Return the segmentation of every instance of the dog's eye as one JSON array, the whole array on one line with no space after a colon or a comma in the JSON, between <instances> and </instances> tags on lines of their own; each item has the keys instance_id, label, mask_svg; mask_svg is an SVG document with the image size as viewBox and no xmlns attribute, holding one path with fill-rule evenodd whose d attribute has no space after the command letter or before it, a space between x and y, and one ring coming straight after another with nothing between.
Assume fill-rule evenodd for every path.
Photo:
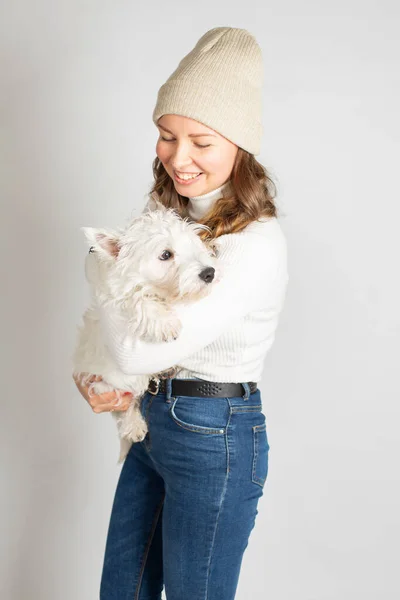
<instances>
[{"instance_id":1,"label":"dog's eye","mask_svg":"<svg viewBox=\"0 0 400 600\"><path fill-rule=\"evenodd\" d=\"M172 252L168 250L164 250L160 256L161 261L162 260L166 260L170 259L173 255L173 253Z\"/></svg>"},{"instance_id":2,"label":"dog's eye","mask_svg":"<svg viewBox=\"0 0 400 600\"><path fill-rule=\"evenodd\" d=\"M89 253L93 253L95 250L95 246L91 246L89 250Z\"/></svg>"}]
</instances>

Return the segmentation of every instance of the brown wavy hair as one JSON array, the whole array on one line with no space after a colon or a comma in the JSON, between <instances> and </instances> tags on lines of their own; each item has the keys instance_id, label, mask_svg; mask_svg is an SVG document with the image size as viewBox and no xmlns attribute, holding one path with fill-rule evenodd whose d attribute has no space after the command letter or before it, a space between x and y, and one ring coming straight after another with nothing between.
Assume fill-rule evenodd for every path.
<instances>
[{"instance_id":1,"label":"brown wavy hair","mask_svg":"<svg viewBox=\"0 0 400 600\"><path fill-rule=\"evenodd\" d=\"M232 193L229 197L224 197L224 202L216 202L210 211L201 219L196 222L206 225L210 229L210 233L205 230L199 232L199 236L203 239L214 239L224 234L238 232L245 228L249 223L262 217L278 217L277 208L274 202L276 195L276 187L265 167L258 162L254 155L239 147L237 153L230 178ZM174 208L182 218L189 217L187 210L188 198L179 194L176 190L173 181L161 162L157 156L153 162L153 169L154 183L149 194L155 193L161 203L168 208Z\"/></svg>"}]
</instances>

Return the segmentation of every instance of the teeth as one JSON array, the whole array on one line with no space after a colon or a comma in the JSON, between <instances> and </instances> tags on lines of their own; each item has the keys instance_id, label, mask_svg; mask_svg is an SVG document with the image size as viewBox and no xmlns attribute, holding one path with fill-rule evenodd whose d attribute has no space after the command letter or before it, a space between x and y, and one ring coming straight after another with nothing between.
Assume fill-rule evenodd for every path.
<instances>
[{"instance_id":1,"label":"teeth","mask_svg":"<svg viewBox=\"0 0 400 600\"><path fill-rule=\"evenodd\" d=\"M177 172L178 177L184 180L187 180L196 178L200 173L199 173L192 175L184 174L180 174Z\"/></svg>"}]
</instances>

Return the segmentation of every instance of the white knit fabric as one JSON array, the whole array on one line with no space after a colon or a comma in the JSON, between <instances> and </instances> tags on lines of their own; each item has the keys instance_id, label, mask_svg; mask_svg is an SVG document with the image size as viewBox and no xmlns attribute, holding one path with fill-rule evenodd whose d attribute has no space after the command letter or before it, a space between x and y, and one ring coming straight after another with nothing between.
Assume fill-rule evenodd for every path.
<instances>
[{"instance_id":1,"label":"white knit fabric","mask_svg":"<svg viewBox=\"0 0 400 600\"><path fill-rule=\"evenodd\" d=\"M262 92L264 76L263 61L261 48L253 34L243 28L225 27L215 27L206 32L198 41L192 50L180 60L178 66L159 90L156 105L153 112L153 120L155 124L162 115L167 114L181 115L196 120L214 130L238 146L255 155L260 153L263 129L262 120Z\"/></svg>"},{"instance_id":2,"label":"white knit fabric","mask_svg":"<svg viewBox=\"0 0 400 600\"><path fill-rule=\"evenodd\" d=\"M223 261L224 276L207 297L187 306L178 306L176 311L182 323L182 329L178 339L168 343L152 343L144 342L127 334L126 325L119 315L114 314L109 310L100 310L100 318L107 345L119 368L127 374L153 374L178 364L181 369L177 378L196 378L221 382L235 382L260 381L266 355L273 343L280 313L283 308L288 280L286 239L276 218L263 218L261 222L253 221L241 232L219 236L219 260ZM189 199L188 211L194 221L204 214L213 203L220 198L229 187L229 183L207 194ZM151 199L143 210L151 210Z\"/></svg>"}]
</instances>

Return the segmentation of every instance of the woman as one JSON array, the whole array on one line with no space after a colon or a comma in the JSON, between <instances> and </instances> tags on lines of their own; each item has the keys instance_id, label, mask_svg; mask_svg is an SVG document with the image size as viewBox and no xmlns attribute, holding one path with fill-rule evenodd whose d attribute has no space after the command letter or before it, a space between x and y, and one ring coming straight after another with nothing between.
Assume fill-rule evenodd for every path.
<instances>
[{"instance_id":1,"label":"woman","mask_svg":"<svg viewBox=\"0 0 400 600\"><path fill-rule=\"evenodd\" d=\"M268 442L260 392L256 383L261 377L265 356L274 338L288 283L285 238L278 223L269 176L254 156L259 153L262 132L261 115L262 59L260 48L252 35L244 29L221 27L207 31L160 89L152 118L159 131L154 166L155 183L151 191L164 205L177 208L181 215L208 225L219 242L219 259L224 263L224 276L208 295L179 312L183 327L179 338L169 343L147 343L126 335L126 327L119 315L101 312L101 321L110 351L122 371L131 374L158 373L178 364L180 370L157 386L151 384L141 403L150 431L142 442L133 444L120 473L109 526L101 584L100 600L160 600L164 584L168 600L232 600L235 596L243 554L255 522L258 500L262 496L268 470ZM117 406L115 392L88 398L88 388L78 388L96 412L128 409L129 399ZM151 198L144 210L153 208Z\"/></svg>"}]
</instances>

